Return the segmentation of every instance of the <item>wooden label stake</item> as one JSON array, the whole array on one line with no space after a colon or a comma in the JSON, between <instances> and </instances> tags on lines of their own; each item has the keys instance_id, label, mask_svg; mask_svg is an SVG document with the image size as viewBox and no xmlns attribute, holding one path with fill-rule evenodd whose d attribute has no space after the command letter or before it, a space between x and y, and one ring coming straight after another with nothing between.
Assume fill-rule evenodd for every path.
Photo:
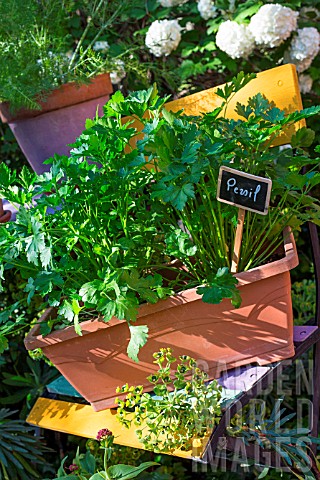
<instances>
[{"instance_id":1,"label":"wooden label stake","mask_svg":"<svg viewBox=\"0 0 320 480\"><path fill-rule=\"evenodd\" d=\"M241 245L243 232L244 223L245 215L245 210L241 208L239 208L238 213L238 217L236 233L235 238L233 254L232 258L231 273L237 273L240 256Z\"/></svg>"},{"instance_id":2,"label":"wooden label stake","mask_svg":"<svg viewBox=\"0 0 320 480\"><path fill-rule=\"evenodd\" d=\"M238 218L232 260L231 273L236 273L238 269L245 216L245 211L248 210L263 215L267 215L271 192L272 182L270 179L253 175L227 167L222 166L219 173L217 195L217 200L221 202L239 207L238 214Z\"/></svg>"}]
</instances>

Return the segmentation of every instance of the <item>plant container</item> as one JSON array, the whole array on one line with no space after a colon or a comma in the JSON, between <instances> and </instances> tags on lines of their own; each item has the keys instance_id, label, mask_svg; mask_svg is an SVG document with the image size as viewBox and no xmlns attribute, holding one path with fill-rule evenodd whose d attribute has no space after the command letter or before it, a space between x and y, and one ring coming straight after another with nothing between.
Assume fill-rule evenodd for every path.
<instances>
[{"instance_id":1,"label":"plant container","mask_svg":"<svg viewBox=\"0 0 320 480\"><path fill-rule=\"evenodd\" d=\"M182 355L189 355L199 361L202 368L208 372L210 379L218 377L227 369L251 363L263 365L288 358L294 355L290 270L299 264L294 239L292 233L284 232L284 257L256 268L236 274L242 299L241 308L235 309L228 298L218 305L204 303L194 287L154 304L144 304L139 307L139 313L136 325L148 324L149 330L149 337L145 346L140 350L138 364L128 358L126 351L130 336L126 321L113 318L107 323L96 320L87 321L81 324L83 335L79 337L71 326L64 329L55 331L45 337L40 336L40 325L38 324L30 331L25 340L25 345L28 350L42 348L43 352L53 363L62 374L91 405L97 411L115 406L116 388L126 383L144 386L146 390L152 391L153 387L145 378L156 370L152 354L163 347L171 347L175 356ZM39 322L54 313L50 308L43 315Z\"/></svg>"},{"instance_id":2,"label":"plant container","mask_svg":"<svg viewBox=\"0 0 320 480\"><path fill-rule=\"evenodd\" d=\"M77 136L81 134L84 128L86 119L95 117L97 110L101 115L103 106L109 99L109 95L113 92L109 73L105 73L94 78L91 83L79 85L73 82L68 83L53 91L44 102L40 102L41 110L34 110L22 109L14 113L10 113L10 106L8 102L0 103L0 119L9 125L20 147L34 171L39 175L50 169L50 165L43 165L44 161L55 154L66 155L70 152L69 144L74 142Z\"/></svg>"}]
</instances>

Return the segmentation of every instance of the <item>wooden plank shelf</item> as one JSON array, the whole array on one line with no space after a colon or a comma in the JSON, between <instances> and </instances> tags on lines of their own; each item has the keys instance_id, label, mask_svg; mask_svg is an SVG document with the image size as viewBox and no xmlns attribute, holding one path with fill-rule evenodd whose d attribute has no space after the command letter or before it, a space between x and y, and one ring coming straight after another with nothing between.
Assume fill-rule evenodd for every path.
<instances>
[{"instance_id":1,"label":"wooden plank shelf","mask_svg":"<svg viewBox=\"0 0 320 480\"><path fill-rule=\"evenodd\" d=\"M28 423L47 429L71 434L87 438L96 438L98 431L104 428L108 428L115 436L115 443L121 445L129 447L144 449L144 445L139 442L135 433L135 428L128 429L120 425L116 418L116 409L111 409L95 412L91 406L82 404L39 397L27 419ZM193 451L174 450L171 455L189 459L193 458Z\"/></svg>"},{"instance_id":2,"label":"wooden plank shelf","mask_svg":"<svg viewBox=\"0 0 320 480\"><path fill-rule=\"evenodd\" d=\"M116 418L116 409L107 409L96 413L89 404L76 403L84 399L64 377L59 377L46 387L50 395L58 398L38 398L26 421L35 426L89 438L96 438L97 432L104 427L112 431L115 436L115 443L129 447L144 449L143 445L138 441L134 427L127 429L119 424ZM222 387L223 410L227 410L244 393L244 389L250 389L271 367L265 367L248 366L227 371L218 381ZM206 444L207 439L203 442L196 441L192 450L186 451L178 450L172 451L171 455L190 459L201 456ZM65 401L58 397L74 397L73 401Z\"/></svg>"},{"instance_id":3,"label":"wooden plank shelf","mask_svg":"<svg viewBox=\"0 0 320 480\"><path fill-rule=\"evenodd\" d=\"M48 394L57 398L38 398L26 421L32 425L88 438L96 438L97 432L104 427L112 431L115 436L115 443L129 447L144 449L143 445L137 439L134 426L128 429L120 425L116 418L116 409L107 409L96 413L89 404L84 404L85 400L64 377L59 377L47 386ZM169 454L188 459L195 459L206 464L210 459L221 437L225 436L226 420L239 411L249 400L257 395L276 378L277 372L281 365L281 361L267 366L258 366L250 365L233 369L226 372L217 380L223 388L223 414L220 422L211 436L202 442L196 441L192 450L185 451L177 449ZM292 361L318 341L320 336L320 328L308 325L303 327L295 327L296 354ZM61 400L64 397L72 397L72 401Z\"/></svg>"}]
</instances>

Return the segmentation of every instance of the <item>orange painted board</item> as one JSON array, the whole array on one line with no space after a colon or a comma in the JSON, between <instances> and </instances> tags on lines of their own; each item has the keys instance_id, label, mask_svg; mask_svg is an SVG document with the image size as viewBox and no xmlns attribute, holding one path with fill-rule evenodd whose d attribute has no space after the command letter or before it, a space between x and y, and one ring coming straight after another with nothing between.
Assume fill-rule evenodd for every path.
<instances>
[{"instance_id":1,"label":"orange painted board","mask_svg":"<svg viewBox=\"0 0 320 480\"><path fill-rule=\"evenodd\" d=\"M111 409L95 412L91 406L58 400L48 399L39 397L26 420L29 424L43 428L70 434L87 438L96 438L98 431L104 428L110 429L115 437L115 443L125 446L135 448L144 449L144 446L138 441L134 427L128 429L121 425L116 419L116 409ZM192 459L192 450L186 451L176 450L170 453L171 455L188 459Z\"/></svg>"}]
</instances>

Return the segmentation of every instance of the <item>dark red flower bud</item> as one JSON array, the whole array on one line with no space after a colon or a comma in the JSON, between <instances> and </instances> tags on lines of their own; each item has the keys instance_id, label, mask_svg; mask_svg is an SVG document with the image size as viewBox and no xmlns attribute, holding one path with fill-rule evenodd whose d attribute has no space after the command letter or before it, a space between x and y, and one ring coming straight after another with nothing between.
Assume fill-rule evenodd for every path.
<instances>
[{"instance_id":1,"label":"dark red flower bud","mask_svg":"<svg viewBox=\"0 0 320 480\"><path fill-rule=\"evenodd\" d=\"M108 436L112 436L112 432L106 428L104 429L99 430L96 439L99 441L106 439Z\"/></svg>"}]
</instances>

